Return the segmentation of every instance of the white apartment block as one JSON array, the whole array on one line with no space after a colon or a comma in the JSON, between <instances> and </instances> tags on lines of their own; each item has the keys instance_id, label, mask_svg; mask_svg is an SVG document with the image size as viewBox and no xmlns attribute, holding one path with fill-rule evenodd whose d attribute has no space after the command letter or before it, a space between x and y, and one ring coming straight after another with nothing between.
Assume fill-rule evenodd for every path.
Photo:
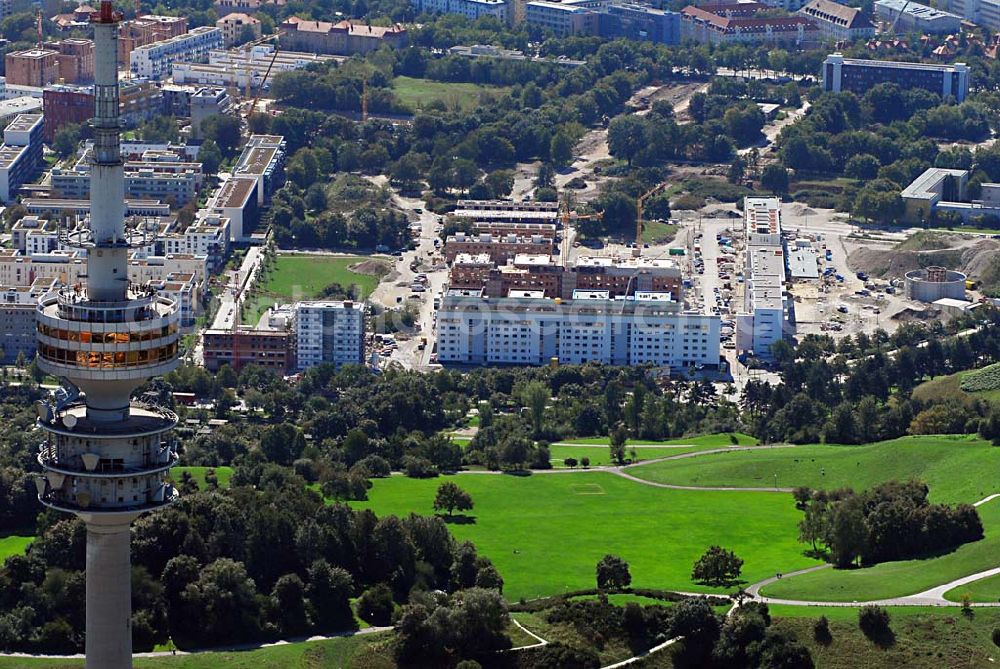
<instances>
[{"instance_id":1,"label":"white apartment block","mask_svg":"<svg viewBox=\"0 0 1000 669\"><path fill-rule=\"evenodd\" d=\"M785 293L786 271L780 219L780 201L776 198L746 197L744 206L746 246L745 253L745 292L743 312L736 316L736 349L741 352L751 352L758 358L766 360L772 358L771 347L793 329L792 306Z\"/></svg>"},{"instance_id":2,"label":"white apartment block","mask_svg":"<svg viewBox=\"0 0 1000 669\"><path fill-rule=\"evenodd\" d=\"M189 32L175 37L135 48L130 55L130 68L134 77L157 80L171 75L173 63L187 61L200 62L207 58L209 51L222 48L223 44L222 30L213 26L201 26L193 29Z\"/></svg>"},{"instance_id":3,"label":"white apartment block","mask_svg":"<svg viewBox=\"0 0 1000 669\"><path fill-rule=\"evenodd\" d=\"M639 292L627 298L610 299L608 291L576 291L572 300L544 299L542 291L512 291L507 298L485 298L480 290L451 290L444 297L437 313L438 357L442 363L487 365L544 365L554 360L569 364L592 362L617 365L651 364L660 367L680 369L698 365L718 365L720 357L719 317L694 313L682 313L680 304L672 300L669 293Z\"/></svg>"},{"instance_id":4,"label":"white apartment block","mask_svg":"<svg viewBox=\"0 0 1000 669\"><path fill-rule=\"evenodd\" d=\"M508 22L508 3L504 0L412 0L412 4L418 12L422 12L446 14L458 14L472 20L485 16L493 16L504 22Z\"/></svg>"},{"instance_id":5,"label":"white apartment block","mask_svg":"<svg viewBox=\"0 0 1000 669\"><path fill-rule=\"evenodd\" d=\"M309 65L334 60L335 56L288 51L278 51L276 55L274 45L256 45L248 51L241 49L209 51L207 63L175 62L172 67L172 76L175 84L192 84L222 86L244 90L249 86L253 90L266 89L276 73L303 69ZM264 79L270 67L270 74L267 80Z\"/></svg>"},{"instance_id":6,"label":"white apartment block","mask_svg":"<svg viewBox=\"0 0 1000 669\"><path fill-rule=\"evenodd\" d=\"M174 300L178 306L178 310L180 317L180 325L182 332L192 332L196 321L196 317L199 310L198 287L193 274L172 273L161 279L148 282L149 287L155 289L159 295Z\"/></svg>"},{"instance_id":7,"label":"white apartment block","mask_svg":"<svg viewBox=\"0 0 1000 669\"><path fill-rule=\"evenodd\" d=\"M303 301L294 304L294 329L296 337L297 366L300 370L326 363L339 367L345 364L364 364L364 345L365 317L364 304L351 301Z\"/></svg>"},{"instance_id":8,"label":"white apartment block","mask_svg":"<svg viewBox=\"0 0 1000 669\"><path fill-rule=\"evenodd\" d=\"M26 183L30 183L39 173L43 164L42 156L43 144L42 134L43 116L39 114L19 114L9 124L4 131L4 140L0 150L0 201L7 203L12 201L16 196L19 188Z\"/></svg>"},{"instance_id":9,"label":"white apartment block","mask_svg":"<svg viewBox=\"0 0 1000 669\"><path fill-rule=\"evenodd\" d=\"M56 223L34 216L25 216L12 225L11 232L12 248L28 254L43 253L56 249L58 245L58 227Z\"/></svg>"}]
</instances>

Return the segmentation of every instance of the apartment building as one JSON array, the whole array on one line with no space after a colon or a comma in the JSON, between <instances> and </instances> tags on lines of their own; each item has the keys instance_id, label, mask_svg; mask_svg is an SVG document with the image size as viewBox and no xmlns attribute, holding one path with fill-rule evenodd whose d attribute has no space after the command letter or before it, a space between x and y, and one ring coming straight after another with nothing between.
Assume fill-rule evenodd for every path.
<instances>
[{"instance_id":1,"label":"apartment building","mask_svg":"<svg viewBox=\"0 0 1000 669\"><path fill-rule=\"evenodd\" d=\"M567 297L577 290L606 291L614 298L633 295L638 292L662 293L671 295L674 301L682 302L682 271L672 260L664 258L612 258L600 256L579 256L576 261L575 266L568 270L563 281L563 297Z\"/></svg>"},{"instance_id":2,"label":"apartment building","mask_svg":"<svg viewBox=\"0 0 1000 669\"><path fill-rule=\"evenodd\" d=\"M794 315L793 304L785 292L786 266L782 241L780 215L780 201L776 198L746 197L744 206L746 247L745 252L745 290L743 310L736 317L736 347L739 352L751 352L755 357L765 360L771 360L773 345L784 338L785 334L794 332Z\"/></svg>"},{"instance_id":3,"label":"apartment building","mask_svg":"<svg viewBox=\"0 0 1000 669\"><path fill-rule=\"evenodd\" d=\"M219 115L231 113L234 107L233 102L226 89L220 86L201 86L190 97L190 125L192 138L199 139L203 138L202 124L207 119Z\"/></svg>"},{"instance_id":4,"label":"apartment building","mask_svg":"<svg viewBox=\"0 0 1000 669\"><path fill-rule=\"evenodd\" d=\"M835 41L854 41L874 37L876 33L875 27L859 8L851 7L829 0L811 0L798 13L812 20L818 27L824 38Z\"/></svg>"},{"instance_id":5,"label":"apartment building","mask_svg":"<svg viewBox=\"0 0 1000 669\"><path fill-rule=\"evenodd\" d=\"M12 52L5 54L5 77L7 82L11 84L42 87L57 81L59 77L59 62L57 58L59 52L53 49L38 47L24 50Z\"/></svg>"},{"instance_id":6,"label":"apartment building","mask_svg":"<svg viewBox=\"0 0 1000 669\"><path fill-rule=\"evenodd\" d=\"M169 255L182 254L203 255L207 257L209 271L216 271L221 267L227 257L230 246L230 219L215 213L201 211L198 218L182 232L170 232L157 238L156 242L157 253Z\"/></svg>"},{"instance_id":7,"label":"apartment building","mask_svg":"<svg viewBox=\"0 0 1000 669\"><path fill-rule=\"evenodd\" d=\"M202 163L168 160L173 156L160 156L153 160L126 161L124 167L126 197L133 199L155 199L181 207L196 198L203 182ZM87 199L90 195L90 175L92 160L92 146L88 146L72 168L51 168L51 195L56 198L77 199Z\"/></svg>"},{"instance_id":8,"label":"apartment building","mask_svg":"<svg viewBox=\"0 0 1000 669\"><path fill-rule=\"evenodd\" d=\"M425 12L435 14L458 14L471 20L475 20L485 16L492 16L503 22L507 22L511 19L508 14L510 9L506 0L411 0L411 4L417 12Z\"/></svg>"},{"instance_id":9,"label":"apartment building","mask_svg":"<svg viewBox=\"0 0 1000 669\"><path fill-rule=\"evenodd\" d=\"M26 285L14 286L0 285L0 364L13 365L21 354L29 362L35 354L37 334L36 329L36 311L39 298L57 287L58 282L48 279L37 279Z\"/></svg>"},{"instance_id":10,"label":"apartment building","mask_svg":"<svg viewBox=\"0 0 1000 669\"><path fill-rule=\"evenodd\" d=\"M158 80L171 75L173 62L207 60L209 50L222 48L223 43L221 30L213 26L200 26L187 33L161 41L137 47L130 53L130 68L134 76L152 80Z\"/></svg>"},{"instance_id":11,"label":"apartment building","mask_svg":"<svg viewBox=\"0 0 1000 669\"><path fill-rule=\"evenodd\" d=\"M717 5L687 6L681 12L681 31L682 39L711 44L729 43L777 44L798 47L817 43L822 37L821 31L811 19L800 16L757 17L758 13L767 9L766 5L755 3L738 3L734 12L731 5Z\"/></svg>"},{"instance_id":12,"label":"apartment building","mask_svg":"<svg viewBox=\"0 0 1000 669\"><path fill-rule=\"evenodd\" d=\"M365 331L365 313L364 304L351 301L302 301L294 304L294 320L296 369L302 370L321 364L332 364L338 368L345 364L363 364L365 357L364 335Z\"/></svg>"},{"instance_id":13,"label":"apartment building","mask_svg":"<svg viewBox=\"0 0 1000 669\"><path fill-rule=\"evenodd\" d=\"M93 115L94 107L93 85L64 84L54 84L45 87L40 96L40 103L45 115L44 134L47 142L51 143L58 129L68 124L86 124ZM163 95L159 87L149 82L139 81L121 82L119 98L120 117L125 126L133 128L164 112Z\"/></svg>"},{"instance_id":14,"label":"apartment building","mask_svg":"<svg viewBox=\"0 0 1000 669\"><path fill-rule=\"evenodd\" d=\"M245 91L248 86L255 91L268 89L276 73L303 69L309 65L335 60L334 56L319 54L280 50L275 53L275 46L268 44L254 45L251 49L214 50L208 53L208 63L194 63L184 62L174 63L172 69L173 79L176 84L195 84L230 87Z\"/></svg>"},{"instance_id":15,"label":"apartment building","mask_svg":"<svg viewBox=\"0 0 1000 669\"><path fill-rule=\"evenodd\" d=\"M937 3L939 8L956 14L992 32L1000 31L1000 0L946 0Z\"/></svg>"},{"instance_id":16,"label":"apartment building","mask_svg":"<svg viewBox=\"0 0 1000 669\"><path fill-rule=\"evenodd\" d=\"M58 226L56 222L43 219L36 216L24 216L13 224L11 228L11 247L27 254L44 253L56 249L58 245Z\"/></svg>"},{"instance_id":17,"label":"apartment building","mask_svg":"<svg viewBox=\"0 0 1000 669\"><path fill-rule=\"evenodd\" d=\"M81 220L90 214L90 200L50 198L23 198L21 204L25 207L28 214L44 217L62 217L65 213L77 220ZM125 198L125 216L147 216L164 217L170 215L170 206L155 200L146 200Z\"/></svg>"},{"instance_id":18,"label":"apartment building","mask_svg":"<svg viewBox=\"0 0 1000 669\"><path fill-rule=\"evenodd\" d=\"M497 236L487 233L483 233L476 235L469 235L463 232L458 232L446 238L443 253L446 261L450 263L460 254L487 254L495 263L504 264L518 254L551 255L555 250L553 239L540 235L529 237L520 237L513 234L501 236Z\"/></svg>"},{"instance_id":19,"label":"apartment building","mask_svg":"<svg viewBox=\"0 0 1000 669\"><path fill-rule=\"evenodd\" d=\"M242 12L234 12L224 16L216 21L216 27L222 31L224 47L228 48L249 41L253 41L261 38L262 30L260 20Z\"/></svg>"},{"instance_id":20,"label":"apartment building","mask_svg":"<svg viewBox=\"0 0 1000 669\"><path fill-rule=\"evenodd\" d=\"M335 23L306 20L293 16L281 23L279 28L281 32L280 43L283 49L321 54L350 55L370 53L385 45L391 48L404 48L408 42L408 34L404 27L397 24L389 27L373 25L351 20L345 20Z\"/></svg>"},{"instance_id":21,"label":"apartment building","mask_svg":"<svg viewBox=\"0 0 1000 669\"><path fill-rule=\"evenodd\" d=\"M33 181L40 174L43 164L42 152L43 148L43 118L41 114L20 114L4 130L4 142L0 149L0 201L8 203L15 199L18 191L22 185Z\"/></svg>"},{"instance_id":22,"label":"apartment building","mask_svg":"<svg viewBox=\"0 0 1000 669\"><path fill-rule=\"evenodd\" d=\"M569 300L544 298L542 291L514 291L505 298L486 298L481 291L450 290L443 298L437 314L438 332L438 359L444 364L509 365L544 365L554 360L570 364L590 362L619 365L650 365L681 369L699 365L713 366L719 363L719 317L682 312L679 304L670 299L669 294L641 292L624 299L613 299L604 291L575 291Z\"/></svg>"},{"instance_id":23,"label":"apartment building","mask_svg":"<svg viewBox=\"0 0 1000 669\"><path fill-rule=\"evenodd\" d=\"M841 53L833 53L826 58L823 64L822 81L824 90L833 92L850 91L860 96L879 83L894 83L905 89L920 88L941 95L944 100L953 99L958 102L964 101L968 94L970 85L970 72L966 63L934 64L845 58Z\"/></svg>"},{"instance_id":24,"label":"apartment building","mask_svg":"<svg viewBox=\"0 0 1000 669\"><path fill-rule=\"evenodd\" d=\"M208 259L206 255L187 254L183 253L162 255L153 255L140 251L135 251L130 255L128 272L130 281L134 283L143 284L153 281L163 281L173 274L191 275L200 293L207 290L208 264Z\"/></svg>"},{"instance_id":25,"label":"apartment building","mask_svg":"<svg viewBox=\"0 0 1000 669\"><path fill-rule=\"evenodd\" d=\"M164 279L151 281L146 285L162 296L174 300L178 307L181 331L187 333L193 332L200 304L197 284L194 274L170 273Z\"/></svg>"},{"instance_id":26,"label":"apartment building","mask_svg":"<svg viewBox=\"0 0 1000 669\"><path fill-rule=\"evenodd\" d=\"M551 236L555 236L556 225L559 220L559 204L554 202L516 202L508 200L458 200L454 211L449 215L452 219L471 222L475 225L487 223L499 225L486 229L476 229L480 232L488 232L492 234L523 234L526 228L502 228L499 224L511 225L526 224L544 224L546 228L539 228L543 235L551 231Z\"/></svg>"},{"instance_id":27,"label":"apartment building","mask_svg":"<svg viewBox=\"0 0 1000 669\"><path fill-rule=\"evenodd\" d=\"M877 18L895 27L896 34L903 34L913 32L920 34L951 34L960 31L962 17L953 13L908 0L876 0L874 4L874 13Z\"/></svg>"},{"instance_id":28,"label":"apartment building","mask_svg":"<svg viewBox=\"0 0 1000 669\"><path fill-rule=\"evenodd\" d=\"M187 33L187 18L157 15L143 15L133 20L124 21L120 24L118 44L118 64L127 64L131 62L131 52L139 47L171 39Z\"/></svg>"},{"instance_id":29,"label":"apartment building","mask_svg":"<svg viewBox=\"0 0 1000 669\"><path fill-rule=\"evenodd\" d=\"M293 368L294 360L292 333L282 330L270 330L241 327L236 334L231 330L207 329L202 336L204 365L209 372L217 372L222 365L227 364L237 371L250 364L256 365L280 375L285 375Z\"/></svg>"}]
</instances>

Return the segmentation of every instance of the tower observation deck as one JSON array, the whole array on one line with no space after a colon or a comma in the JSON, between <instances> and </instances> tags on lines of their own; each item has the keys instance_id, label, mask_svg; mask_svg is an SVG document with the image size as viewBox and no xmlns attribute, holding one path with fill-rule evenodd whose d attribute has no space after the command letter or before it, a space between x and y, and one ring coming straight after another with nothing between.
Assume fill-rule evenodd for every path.
<instances>
[{"instance_id":1,"label":"tower observation deck","mask_svg":"<svg viewBox=\"0 0 1000 669\"><path fill-rule=\"evenodd\" d=\"M94 144L91 172L90 232L74 237L77 244L88 252L87 285L61 289L41 297L37 309L37 363L42 370L64 380L69 389L55 402L40 403L38 426L47 434L37 457L45 473L37 481L39 500L48 507L78 515L87 525L86 576L86 665L88 669L117 669L131 667L130 523L142 513L160 508L176 499L177 493L164 477L178 458L170 433L178 419L170 410L130 400L133 391L150 378L169 372L178 365L179 315L175 302L128 282L127 257L131 243L125 234L124 176L120 147L119 98L117 60L120 15L107 0L90 16L95 35L95 113L92 121Z\"/></svg>"}]
</instances>

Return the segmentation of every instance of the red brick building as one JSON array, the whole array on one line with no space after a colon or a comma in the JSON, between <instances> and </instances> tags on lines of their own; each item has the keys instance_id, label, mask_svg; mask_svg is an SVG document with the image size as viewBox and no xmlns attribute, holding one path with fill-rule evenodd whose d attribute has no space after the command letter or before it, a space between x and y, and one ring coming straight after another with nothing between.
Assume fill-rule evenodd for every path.
<instances>
[{"instance_id":1,"label":"red brick building","mask_svg":"<svg viewBox=\"0 0 1000 669\"><path fill-rule=\"evenodd\" d=\"M285 331L241 329L234 344L233 331L208 329L203 336L205 369L215 372L224 364L229 364L236 372L249 364L254 364L269 370L279 375L287 374L294 365L294 358L291 333Z\"/></svg>"}]
</instances>

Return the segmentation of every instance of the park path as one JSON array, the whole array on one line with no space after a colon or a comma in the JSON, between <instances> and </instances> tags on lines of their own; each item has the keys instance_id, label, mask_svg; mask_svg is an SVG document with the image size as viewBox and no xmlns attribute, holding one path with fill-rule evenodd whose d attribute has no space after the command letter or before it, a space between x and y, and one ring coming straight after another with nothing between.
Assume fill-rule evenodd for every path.
<instances>
[{"instance_id":1,"label":"park path","mask_svg":"<svg viewBox=\"0 0 1000 669\"><path fill-rule=\"evenodd\" d=\"M529 470L531 475L555 475L588 472L603 472L615 475L639 484L665 489L696 491L739 492L773 492L790 493L794 489L789 487L744 487L722 486L691 486L663 483L646 480L628 473L626 469L668 461L719 453L737 451L762 450L785 448L794 448L795 444L770 444L772 445L733 446L702 450L646 460L621 466L605 465L586 468L568 468L541 470ZM507 475L507 472L491 470L462 470L455 473L461 475ZM402 472L393 472L394 475L402 475Z\"/></svg>"}]
</instances>

